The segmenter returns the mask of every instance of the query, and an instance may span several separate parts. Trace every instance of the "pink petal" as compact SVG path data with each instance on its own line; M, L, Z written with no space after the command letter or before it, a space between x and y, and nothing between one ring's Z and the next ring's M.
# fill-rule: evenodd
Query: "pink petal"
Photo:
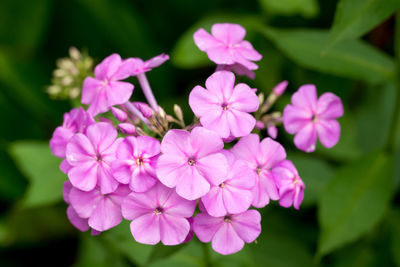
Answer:
M236 49L238 50L243 57L249 60L256 61L260 60L262 59L262 55L255 50L250 42L246 41L242 41L241 43L240 41L239 48Z
M252 191L253 195L253 198L252 205L257 208L262 208L269 204L270 199L268 194L264 190L262 178L259 176L257 176L256 181L256 183Z
M90 217L88 222L90 227L98 231L104 231L109 229L119 224L122 220L122 216L120 206L116 204L107 196L103 196L97 204Z
M298 91L293 94L291 99L292 103L294 106L304 108L309 110L313 112L315 112L317 108L317 93L315 85L309 84L308 84L301 86L298 90Z
M243 160L237 160L230 164L231 166L229 176L228 174L229 179L225 181L225 183L240 189L247 189L249 190L253 188L256 182L256 174L254 171L250 169L247 163Z
M184 130L177 130L173 129L168 131L162 140L161 145L161 152L165 154L178 155L184 155L187 150L189 141L190 139L190 133Z
M270 199L274 200L278 200L279 198L278 188L277 187L273 176L271 172L269 170L267 173L263 174L260 175L260 179L262 184L263 189Z
M72 225L78 229L80 231L84 232L88 230L89 230L88 220L80 217L79 216L73 208L72 206L68 206L67 211L67 216Z
M116 161L112 162L112 174L115 179L119 182L123 184L129 184L131 179L131 165L125 160L114 160Z
M193 229L196 235L199 239L202 242L207 243L211 241L218 230L224 223L223 218L219 217L218 218L214 217L212 217L206 213L198 213L194 218Z
M248 134L250 135L241 138L231 150L238 159L242 159L246 161L253 162L253 164L257 164L255 162L259 152L259 136L256 134Z
M304 195L304 188L302 187L297 186L296 189L294 199L294 203L293 201L294 208L298 210L302 201L303 201Z
M127 196L123 201L121 206L121 210L124 218L128 220L132 220L136 219L145 214L153 213L153 211L157 206L156 199L154 199L154 195L150 193L150 194L144 193L132 193Z
M196 205L196 201L191 201L184 199L177 194L173 189L172 191L169 195L168 199L163 203L163 209L166 211L163 213L175 216L183 217L187 218L192 216L194 212Z
M226 207L227 213L233 214L237 214L245 211L249 208L251 204L253 199L253 195L251 191L252 190L245 190L236 188L232 186L226 186L223 191L223 195L224 205Z
M309 109L296 107L289 104L285 108L283 112L283 123L286 131L291 134L294 134L301 130L307 123L311 122L312 115L313 115L311 111Z
M101 122L91 125L87 128L87 134L86 134L88 138L91 142L93 146L97 148L97 151L101 153L102 152L109 148L114 142L118 134L116 130L111 124L102 122Z
M254 112L258 109L259 105L259 101L257 95L252 91L250 87L245 84L241 83L237 85L236 85L234 89L233 93L230 99L229 99L230 107L237 110L244 112Z
M234 63L236 64L231 65L230 70L234 72L238 75L242 76L246 76L251 79L254 79L255 77L255 73L244 66L238 63Z
M195 165L196 169L200 172L201 176L205 177L210 183L214 185L218 185L222 183L226 178L227 174L228 174L229 166L226 159L224 155L220 153L214 153L216 154L211 154L198 160Z
M203 116L203 115L211 110L220 110L221 106L216 97L207 90L200 86L196 86L191 92L189 96L189 104L195 115L199 117Z
M73 136L70 141L67 145L66 150L66 158L69 164L73 166L76 166L86 162L90 162L94 161L95 152L92 144L86 136L82 134L78 133Z
M118 69L119 68L122 61L120 56L117 54L112 54L106 58L99 64L96 66L94 72L97 79L102 79L100 80L106 79L110 79Z
M210 190L210 185L208 181L198 172L196 168L190 166L188 169L187 175L182 177L179 182L176 186L176 190L177 194L184 198L188 200L194 200L203 196Z
M69 170L72 169L73 166L69 164L67 160L65 158L60 164L59 169L60 167L60 169L64 174L68 174Z
M158 243L161 239L160 234L160 216L153 213L149 213L144 215L137 218L132 221L130 226L131 232L135 240L140 243L153 245Z
M246 243L250 243L252 242L258 237L261 232L261 216L259 212L255 210L248 210L240 214L232 216L232 221L231 223L236 232L242 240L243 239Z
M103 197L98 190L93 190L88 192L82 191L78 189L73 187L70 192L69 197L72 206L79 216L79 217L84 218L89 218L92 214L97 204L102 197Z
M110 77L108 80L114 80L112 81L122 80L127 78L132 75L131 74L132 71L131 64L129 61L130 60L123 60L118 67L117 71L111 76Z
M222 41L226 44L235 44L243 40L245 35L246 35L246 30L241 26L237 24L225 23L221 23L223 24L214 24L211 29L212 35L216 37L217 39Z
M148 136L139 136L135 139L137 140L137 145L139 153L148 158L158 155L160 152L160 142L156 139L152 137ZM140 156L139 154L137 155Z
M310 122L295 135L294 142L297 148L306 152L312 152L315 150L317 139L317 131L314 123Z
M72 185L70 181L68 180L64 182L63 187L63 197L64 201L68 204L70 204L69 198L69 194L73 186Z
M272 139L268 137L262 140L260 144L260 152L261 152L258 156L258 163L268 169L271 168L286 158L286 154L285 150L282 145Z
M207 213L214 217L218 217L223 216L227 214L227 211L224 204L223 197L222 189L217 186L213 186L208 193L201 198L202 203L203 203L205 208L206 208Z
M223 112L221 108L220 111L216 110L211 110L201 116L200 121L202 125L206 128L219 134L219 136L223 138L227 138L230 137L230 131L227 118L226 117L226 112Z
M282 191L280 195L279 205L286 208L290 207L293 203L294 197L294 188L286 188L288 189Z
M223 45L222 43L203 29L200 29L196 31L193 36L195 44L199 47L200 50L204 52L209 49L215 47Z
M84 163L83 163L74 167L68 171L68 176L73 186L80 189L80 190L87 191L93 190L95 187L97 182L97 178L98 164L94 161L89 161Z
M216 47L212 47L207 50L206 51L208 56L210 60L217 64L230 65L236 63L233 59L229 48L225 46L218 46Z
M106 91L107 106L110 107L114 105L118 105L126 103L130 98L132 94L134 87L133 85L127 82L113 81L115 82L109 82L109 85Z
M139 172L137 175L133 174L130 181L129 186L133 192L145 192L147 191L155 185L157 181L156 177L147 173L143 172Z
M316 112L318 116L318 118L327 119L336 119L342 116L343 116L344 111L343 109L343 105L340 98L334 94L332 93L327 92L327 93L322 94L318 100L317 106L317 110Z
M218 71L211 75L206 81L206 88L215 95L220 96L221 101L227 101L231 98L234 88L235 77L233 73L228 71ZM230 64L232 63L228 63L226 64Z
M160 234L161 240L164 245L177 245L183 242L188 234L190 229L190 225L187 219L185 218L172 216L167 214L162 214L160 217Z
M238 63L247 68L251 71L254 70L258 69L258 65L249 60L244 56L240 53L242 52L240 48L236 48L232 54L233 54L233 61L236 63Z
M92 102L88 103L89 105L88 112L91 116L95 116L100 113L103 113L109 110L109 106L110 107L107 102L107 91L106 93L107 88L105 87L103 87L99 89L94 98Z
M234 253L241 250L242 249L244 245L244 241L239 237L235 230L230 223L224 223L218 230L215 234L212 240L212 248L217 252L223 255L233 254Z
M191 131L190 143L193 148L197 153L196 152L196 157L201 158L210 155L210 154L218 152L223 149L224 145L224 144L221 138L214 132L206 129L202 127L196 127Z
M119 184L114 178L111 172L111 168L105 164L103 163L98 167L97 174L97 183L100 188L102 194L108 194L114 192L117 188Z
M64 158L67 144L70 139L74 134L70 129L62 127L57 127L55 131L54 132L49 144L51 150L54 155L60 158Z
M247 113L231 109L231 110L226 112L227 114L228 124L232 135L236 137L240 137L249 135L254 128L256 123L256 119L251 115Z
M187 163L187 159L180 157L176 157L173 155L164 154L159 157L157 162L156 169L157 176L160 181L161 182L168 187L172 188L176 186L178 182L182 179L187 175L190 175L189 170L190 166Z
M165 61L169 60L169 56L163 53L148 60L145 63L146 68L150 68L149 69L157 67L164 63Z
M83 83L82 90L82 95L81 102L84 104L92 104L98 96L100 89L102 89L105 85L104 81L96 79L92 77L86 77Z
M335 120L325 120L319 119L316 124L316 128L319 140L325 147L330 148L334 146L338 143L340 136L340 124Z

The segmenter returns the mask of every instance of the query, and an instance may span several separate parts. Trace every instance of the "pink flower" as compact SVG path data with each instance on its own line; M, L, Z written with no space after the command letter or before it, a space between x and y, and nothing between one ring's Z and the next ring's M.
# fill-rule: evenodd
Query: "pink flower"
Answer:
M89 104L88 112L94 116L107 111L114 105L123 104L128 101L133 91L134 86L127 82L123 82L119 81L125 79L130 76L129 62L123 61L118 54L113 54L103 60L100 64L96 66L94 73L96 78L88 77L84 80L82 92L82 104Z
M71 137L76 133L85 133L87 127L95 122L92 116L88 113L82 108L74 108L69 112L64 114L64 118L62 126L57 127L53 134L53 135L50 141L50 147L54 155L61 158L65 158L65 152L67 144Z
M324 147L331 148L338 142L340 135L340 126L337 120L339 117L343 116L343 106L339 97L329 92L325 93L317 100L316 86L310 84L301 86L297 92L293 94L291 99L293 103L286 106L283 113L283 123L286 131L291 134L295 134L294 142L297 148L306 152L313 152L316 146L317 136Z
M243 40L246 33L245 29L241 26L237 24L224 23L222 24L214 24L211 29L212 36L203 29L197 30L194 34L194 41L201 51L206 52L210 60L217 64L230 65L237 63L250 70L254 70L259 67L251 61L259 61L262 57L253 47L249 42Z
M205 213L200 213L195 216L194 221L194 231L199 240L206 243L212 241L212 248L217 252L224 255L231 254L241 250L243 247L245 242L250 243L254 241L259 235L261 231L261 216L257 210L248 210L240 214L232 215L228 215L220 217L213 217Z
M272 171L279 190L280 199L279 204L283 207L289 207L293 205L295 209L299 209L299 207L304 197L304 193L305 185L299 176L297 170L291 161L285 160L280 163L274 167Z
M256 122L255 118L248 113L258 110L259 102L257 97L250 87L242 83L234 86L235 78L233 73L225 71L219 71L211 75L206 81L206 89L200 86L195 87L190 94L189 99L189 104L196 116L200 117L201 124L206 128L216 132L223 138L227 138L231 135L237 137L246 136L252 131L255 126Z
M148 191L143 193L131 193L124 201L122 205L122 213L125 219L132 220L131 225L131 232L135 240L140 243L149 244L157 244L161 241L164 245L176 245L182 243L188 235L190 228L190 224L187 218L192 216L196 205L195 201L190 201L182 198L176 194L175 190L166 187L160 183L158 183Z
M122 221L121 206L122 200L131 192L128 187L124 185L119 185L115 191L109 194L102 194L98 187L90 191L83 191L76 188L72 187L69 194L69 200L72 207L80 218L87 219L88 225L95 230L100 231L105 231L117 225Z
M115 179L124 184L129 184L131 190L135 192L144 192L148 190L156 183L157 179L155 171L155 166L160 150L160 143L157 139L147 136L140 136L136 137L130 136L125 138L119 145L116 154L116 160L112 163L113 175Z
M177 194L186 199L193 200L203 196L210 190L210 185L218 185L222 183L226 177L228 169L227 161L224 155L220 153L224 145L222 140L217 134L202 127L195 127L191 133L184 130L169 130L161 142L161 149L162 155L159 157L156 168L156 172L159 179L166 186L172 188L176 187Z
M129 65L130 73L131 76L135 76L139 74L147 72L153 69L154 68L159 66L169 59L169 56L163 53L148 60L146 61L141 60L143 59L137 58L130 58L126 59L126 63Z
M77 228L79 230L83 232L89 230L90 228L88 224L88 220L86 218L82 218L77 214L75 210L71 205L69 196L70 192L73 187L70 181L66 181L63 186L63 198L65 202L69 205L67 209L67 216L73 226Z
M253 190L253 200L252 205L257 208L261 208L265 206L269 203L270 199L275 200L279 199L278 189L272 176L271 169L286 158L286 153L283 147L277 142L269 138L265 138L260 142L258 134L251 134L242 138L241 138L235 146L231 150L237 158L247 161L248 165L256 175L256 184Z
M252 190L255 184L256 179L256 175L248 166L247 162L236 159L232 152L224 150L222 153L226 156L228 163L231 167L224 181L219 185L213 185L208 193L201 198L203 204L208 214L215 217L219 217L228 214L235 214L244 212L249 208L252 202L253 198Z
M72 166L68 172L68 176L73 186L84 191L90 191L94 189L97 184L100 188L102 193L105 194L110 193L116 190L118 183L111 174L111 164L115 159L115 152L121 139L116 140L117 132L113 126L107 123L99 122L101 123L92 124L87 128L86 135L79 133L73 136L67 146L66 157L68 164Z

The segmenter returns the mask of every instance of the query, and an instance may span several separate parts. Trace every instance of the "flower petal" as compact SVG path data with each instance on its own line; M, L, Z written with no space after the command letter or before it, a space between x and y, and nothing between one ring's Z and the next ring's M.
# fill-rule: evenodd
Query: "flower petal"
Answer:
M97 79L102 79L100 80L106 79L110 79L118 69L120 66L122 61L120 56L119 55L114 53L106 58L99 64L96 66L94 72Z
M240 159L244 160L248 162L252 162L255 166L257 164L256 161L259 151L259 136L256 134L248 134L250 135L241 138L231 150L235 156L239 159Z
M67 145L66 150L66 158L69 164L73 166L76 166L86 162L89 162L94 161L95 151L92 144L88 138L84 135L79 133L73 136Z
M97 204L90 217L88 222L90 227L98 231L104 231L109 229L119 224L122 220L122 216L120 206L116 204L107 196L103 196Z
M64 158L65 156L67 143L74 134L70 129L62 127L57 127L55 131L54 132L49 144L51 150L54 155L60 158Z
M240 238L233 227L230 223L224 223L215 234L212 240L212 248L217 252L223 255L233 254L234 253L241 250L242 249L244 245L244 241Z
M250 243L252 242L258 237L261 232L261 216L259 212L255 210L248 210L240 214L232 216L232 221L231 223L236 232L242 240L243 239L246 243Z
M187 175L184 176L176 186L176 190L177 194L184 198L188 200L194 200L203 196L210 190L210 185L208 181L198 172L196 168L192 167L190 167L186 170L188 170Z
M283 123L286 131L291 134L294 134L301 130L307 123L311 122L312 116L313 114L309 109L296 107L289 104L285 108L283 112Z
M325 147L330 148L334 146L338 143L340 136L341 129L340 128L340 124L334 119L332 120L318 120L316 124L316 128L319 140Z
M197 87L194 87L189 96L189 104L192 110L196 116L200 117L204 115L206 113L213 110L221 110L221 104L219 103L218 98L211 93L207 90L200 86L195 86Z
M164 245L177 245L183 242L187 236L189 232L190 228L190 224L186 218L172 216L168 214L162 214L160 217L160 234L161 240Z
M131 232L135 240L140 243L153 245L159 243L161 238L160 235L160 216L153 213L149 213L139 217L133 220L130 225Z
M300 107L305 108L315 113L317 108L317 91L315 85L309 84L308 84L301 86L298 90L298 91L293 94L291 100L293 105L297 107Z
M220 96L222 101L227 101L231 98L234 88L235 77L233 73L228 71L218 71L211 75L206 81L206 88L215 95ZM218 63L221 64L234 64L232 63Z
M234 87L234 90L232 95L230 99L229 98L230 107L243 112L254 112L258 109L259 105L259 101L257 96L251 89L248 85L241 83Z
M201 28L195 32L193 36L195 44L198 46L200 50L204 52L209 49L215 47L220 46L222 45L221 41L218 40L206 31L205 30Z
M121 209L123 217L128 220L133 220L145 214L151 214L156 207L157 206L156 201L152 192L148 193L136 193L132 192L122 202Z
M322 94L318 100L317 106L317 110L318 118L327 119L336 119L342 116L343 116L344 111L342 102L340 98L334 94L329 92Z
M199 239L202 242L207 243L211 241L218 230L224 223L223 218L219 217L212 217L206 213L198 213L194 218L193 229L196 235Z
M126 103L130 98L132 94L134 87L131 83L125 82L115 81L113 82L109 82L109 86L107 88L106 92L107 106L110 107L114 105L118 105Z
M161 145L161 152L165 154L178 155L185 155L188 148L190 138L190 134L188 131L182 130L178 130L174 129L168 131L162 140Z
M72 206L68 206L67 211L67 216L72 225L82 232L89 230L88 220L80 217L79 216L73 208Z
M97 176L98 164L94 161L90 161L83 163L72 168L68 171L68 176L73 186L76 187L81 190L85 191L89 191L94 189L96 185L98 177Z
M202 158L211 154L216 153L222 150L224 146L222 139L214 132L206 129L202 127L196 127L191 131L190 143L194 151L196 151L196 158Z
M232 109L228 111L227 112L227 118L230 131L234 137L240 137L249 135L254 128L256 123L256 119L251 115L247 113Z
M286 154L285 150L281 144L280 144L276 141L268 137L262 140L260 144L260 153L258 156L258 160L259 164L260 164L266 168L269 169L273 167L277 164L282 161L286 158Z
M218 185L222 183L226 178L228 173L229 167L228 163L225 157L222 153L215 153L202 158L197 161L195 166L202 176L207 179L207 181L214 185Z
M212 35L216 37L217 39L222 41L226 44L235 44L243 40L245 35L246 35L246 31L241 25L228 23L222 23L220 24L218 23L213 25L211 29Z
M295 135L294 142L297 148L306 152L312 152L315 150L317 139L317 131L314 123L310 122L304 127Z
M222 190L224 190L218 187L220 186L213 186L208 193L201 198L201 200L203 204L206 209L207 213L214 217L218 217L223 216L227 214L227 211L224 204L223 198L223 194Z
M93 147L97 148L97 152L101 153L103 152L111 146L114 142L117 136L117 132L116 130L111 124L103 122L101 122L94 124L90 125L87 129L87 134L86 134L88 138L91 142L93 146Z
M88 192L82 191L74 187L70 190L69 198L71 205L77 213L81 218L89 218L92 214L96 206L99 201L103 196L101 194L98 190L93 190Z

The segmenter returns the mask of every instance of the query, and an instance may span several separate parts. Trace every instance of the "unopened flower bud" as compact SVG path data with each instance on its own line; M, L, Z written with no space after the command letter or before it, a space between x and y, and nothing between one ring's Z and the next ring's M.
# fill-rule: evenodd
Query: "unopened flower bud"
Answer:
M176 104L174 104L174 108L173 106L174 112L175 114L178 119L182 122L183 120L183 114L182 110L180 106Z
M256 127L258 129L265 129L265 126L263 122L259 120L257 121L256 122L255 128Z
M129 123L121 123L117 125L119 126L118 127L121 132L125 134L131 135L135 133L136 133L136 129L135 126Z
M114 116L117 120L121 122L125 122L127 119L127 113L120 109L115 107L111 107L111 110Z
M277 127L273 124L269 124L271 125L268 125L267 130L268 134L272 139L276 139L277 135L278 135L278 131Z
M286 80L281 82L273 88L273 93L278 96L281 96L285 91L288 85L288 80L287 82Z
M69 50L69 54L72 59L76 61L80 60L82 58L81 54L77 48L75 47L70 47Z

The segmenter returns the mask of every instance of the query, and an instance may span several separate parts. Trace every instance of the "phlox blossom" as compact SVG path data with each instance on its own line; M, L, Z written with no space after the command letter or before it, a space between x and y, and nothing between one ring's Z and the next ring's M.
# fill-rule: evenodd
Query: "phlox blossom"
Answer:
M147 72L158 66L162 65L163 63L169 59L169 56L165 54L161 54L159 55L154 57L146 61L141 60L143 59L137 58L127 58L126 60L126 64L128 64L131 76L135 76L139 74Z

